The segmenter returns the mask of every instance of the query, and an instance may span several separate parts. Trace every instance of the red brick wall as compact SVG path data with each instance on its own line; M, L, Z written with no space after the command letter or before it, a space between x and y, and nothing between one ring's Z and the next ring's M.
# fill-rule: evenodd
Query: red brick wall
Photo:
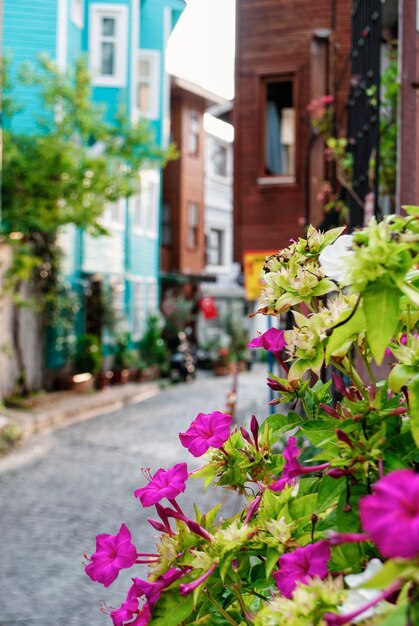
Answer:
M309 137L308 119L305 107L315 94L311 73L312 64L311 47L314 31L318 29L332 29L331 0L237 0L236 17L236 91L234 109L235 143L234 160L235 173L234 190L234 243L236 260L241 261L244 249L274 249L286 245L289 239L303 233L305 218L305 171L306 149ZM296 84L295 102L296 114L296 184L282 184L262 185L257 183L263 157L261 153L263 145L261 123L262 114L261 83L263 77L273 76L291 73L295 76ZM339 0L336 4L337 75L339 76L349 49L351 25L350 12L351 0ZM337 104L341 111L347 94L348 74L342 82ZM329 48L329 70L331 64Z

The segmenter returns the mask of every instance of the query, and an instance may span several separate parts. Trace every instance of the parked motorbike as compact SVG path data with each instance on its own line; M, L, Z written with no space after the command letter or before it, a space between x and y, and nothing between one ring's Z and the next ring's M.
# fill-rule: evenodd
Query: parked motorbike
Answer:
M167 345L170 352L170 357L169 361L170 369L170 378L172 382L188 382L194 379L196 374L195 360L187 334L185 331L180 331L177 335L167 339Z

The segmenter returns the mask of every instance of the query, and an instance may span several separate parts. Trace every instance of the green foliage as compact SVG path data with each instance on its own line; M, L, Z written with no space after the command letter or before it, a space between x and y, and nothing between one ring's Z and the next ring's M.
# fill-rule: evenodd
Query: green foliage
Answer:
M95 375L101 370L103 361L99 339L94 335L86 334L79 337L76 343L75 352L73 359L73 365L75 373L83 373L88 372Z
M162 337L162 330L160 321L158 315L148 315L146 322L146 329L143 336L140 340L138 345L141 358L147 366L159 365L164 371L168 368L169 353L165 343Z
M328 280L329 264L339 252L338 232L323 234L310 227L308 234L266 261L268 281L261 297L262 313L276 315L287 308L294 312L295 326L283 335L287 357L283 378L272 376L277 383L277 403L292 404L293 410L268 416L260 426L255 417L221 435L223 418L199 414L182 444L189 448L191 438L209 443L198 468L189 474L189 479L203 478L204 490L211 486L235 491L243 497L243 507L235 515L217 520L218 506L205 514L195 507L195 520L189 519L172 498L169 507L156 506L156 512L163 524L154 557L150 557L148 582L164 583L162 575L173 568L181 576L163 592L153 609L150 624L230 624L234 626L329 626L354 622L364 626L392 626L419 613L419 547L415 541L419 512L416 501L419 455L419 309L416 301L419 234L418 210L410 206L407 217L391 216L379 225L375 221L354 235L352 251L344 257L345 273L326 303L307 282L305 293L299 293L308 267L318 284ZM385 351L394 368L389 376L377 381L374 360L380 361ZM333 403L330 379L324 382L318 377L326 361L335 368L333 380L340 399ZM314 550L325 550L324 571L315 571L318 557L310 556ZM411 538L401 550L397 539L405 527ZM162 502L166 493L160 485L160 475L149 490L154 494L159 490ZM377 607L366 592L374 588ZM380 571L370 572L377 557ZM290 591L283 583L291 581Z

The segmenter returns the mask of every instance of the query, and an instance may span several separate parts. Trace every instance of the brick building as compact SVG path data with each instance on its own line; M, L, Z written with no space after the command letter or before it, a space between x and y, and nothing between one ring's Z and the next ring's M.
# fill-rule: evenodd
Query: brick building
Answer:
M237 0L236 27L236 90L234 110L235 141L234 156L234 210L235 260L241 261L244 250L270 250L285 245L290 238L303 233L306 222L321 223L323 209L316 197L325 175L325 165L323 157L323 142L310 140L310 126L306 106L313 99L329 93L336 95L336 109L345 124L349 75L348 64L351 36L351 0L319 0L314 4L306 0Z

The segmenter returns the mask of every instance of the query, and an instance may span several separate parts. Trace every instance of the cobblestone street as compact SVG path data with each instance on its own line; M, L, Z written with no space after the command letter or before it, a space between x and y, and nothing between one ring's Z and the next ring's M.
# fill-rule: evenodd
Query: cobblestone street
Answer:
M116 534L122 521L127 524L139 551L149 551L154 532L146 521L152 511L143 509L133 496L133 490L145 484L140 468L150 466L153 473L159 467L167 467L185 459L190 469L200 466L181 446L176 433L186 430L197 413L225 409L226 397L231 385L231 377L217 378L204 374L193 384L170 387L149 400L57 430L34 436L21 451L0 462L0 535L1 539L0 578L0 626L98 626L111 623L110 618L99 612L101 600L118 607L123 600L133 572L126 569L109 589L91 582L83 572L83 553L94 552L96 533ZM248 423L253 412L261 419L267 415L268 396L264 380L266 369L258 364L251 372L240 373L238 395L238 423ZM193 499L205 510L215 502L211 487L203 497L201 481L190 480L182 505L191 512ZM240 506L239 500L231 495L222 510L227 515L229 508ZM137 568L135 575L142 574Z

